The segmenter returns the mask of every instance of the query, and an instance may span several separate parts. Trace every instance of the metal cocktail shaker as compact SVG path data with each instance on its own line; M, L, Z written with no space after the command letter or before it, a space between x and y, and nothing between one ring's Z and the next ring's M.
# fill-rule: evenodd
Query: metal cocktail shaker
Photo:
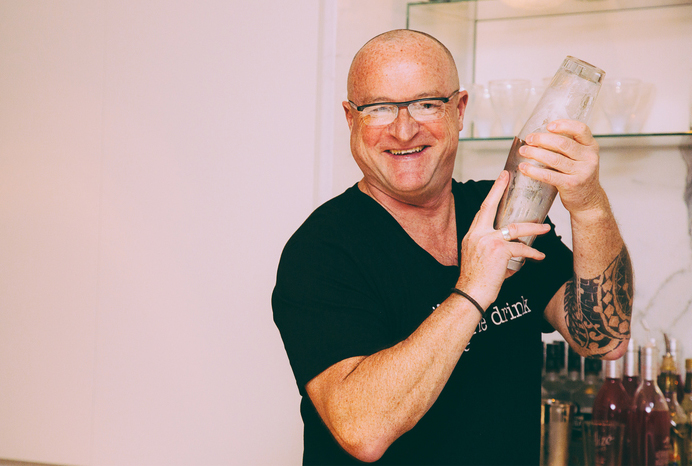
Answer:
M569 447L575 410L575 406L569 402L564 402L554 399L543 399L541 409L540 466L568 466Z
M605 75L603 70L568 55L558 70L522 129L515 138L509 153L505 167L510 174L510 181L500 203L495 221L495 228L499 229L513 223L522 223L527 222L540 223L544 221L557 193L557 189L551 185L531 179L519 172L518 166L522 161L538 166L542 166L538 162L521 157L517 151L525 142L526 136L531 133L547 132L546 126L552 121L559 119L569 119L587 122ZM507 267L512 270L519 270L525 259L513 256ZM519 237L520 241L530 246L536 237Z

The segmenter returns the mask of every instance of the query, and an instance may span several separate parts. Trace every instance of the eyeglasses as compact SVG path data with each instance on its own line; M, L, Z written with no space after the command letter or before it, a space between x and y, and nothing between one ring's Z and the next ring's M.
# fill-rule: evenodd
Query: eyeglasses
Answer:
M389 102L375 103L358 106L353 102L349 100L350 105L362 114L365 125L370 126L385 126L394 122L398 115L399 108L406 107L412 118L419 122L425 122L437 120L443 117L445 113L445 105L460 90L456 90L448 97L442 97L426 98L403 102Z

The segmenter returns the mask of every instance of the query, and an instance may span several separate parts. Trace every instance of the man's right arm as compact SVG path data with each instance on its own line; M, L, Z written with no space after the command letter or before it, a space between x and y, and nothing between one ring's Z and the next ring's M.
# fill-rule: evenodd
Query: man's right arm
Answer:
M376 461L397 438L412 428L434 403L445 384L471 337L481 317L477 309L461 296L452 295L429 316L409 338L392 347L366 357L354 357L338 362L310 381L306 386L307 392L321 417L337 441L348 453L362 461Z

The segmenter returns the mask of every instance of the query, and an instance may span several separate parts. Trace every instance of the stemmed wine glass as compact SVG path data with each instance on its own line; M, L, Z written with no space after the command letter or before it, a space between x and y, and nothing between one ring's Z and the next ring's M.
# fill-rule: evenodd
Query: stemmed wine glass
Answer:
M612 133L617 134L625 133L627 123L635 109L637 104L641 87L641 80L634 78L610 79L606 78L602 84L601 95L601 106L610 123Z

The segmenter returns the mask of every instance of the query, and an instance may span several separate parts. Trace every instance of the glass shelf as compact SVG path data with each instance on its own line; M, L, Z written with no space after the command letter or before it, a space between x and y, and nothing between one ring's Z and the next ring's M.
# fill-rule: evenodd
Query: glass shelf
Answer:
M451 0L446 1L411 2L407 6L407 28L417 15L434 13L448 15L459 15L467 20L478 21L484 21L564 15L660 8L685 5L692 5L692 0L573 0L546 2L558 5L541 8L516 8L507 3L521 3L517 0L505 2L501 0Z
M621 134L598 134L594 136L602 149L635 147L644 148L692 148L692 131L688 132L672 133ZM483 151L508 151L514 138L506 137L496 137L494 138L462 138L459 140L460 144L460 150Z

